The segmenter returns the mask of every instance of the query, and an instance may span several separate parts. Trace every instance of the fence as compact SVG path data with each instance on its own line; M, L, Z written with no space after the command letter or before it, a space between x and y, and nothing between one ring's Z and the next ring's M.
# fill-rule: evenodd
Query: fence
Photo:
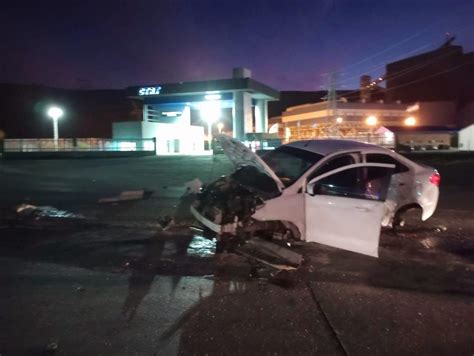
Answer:
M134 151L141 152L154 152L156 144L154 139L114 139L92 138L68 138L59 140L49 139L4 139L3 151L6 153L9 152L130 152Z

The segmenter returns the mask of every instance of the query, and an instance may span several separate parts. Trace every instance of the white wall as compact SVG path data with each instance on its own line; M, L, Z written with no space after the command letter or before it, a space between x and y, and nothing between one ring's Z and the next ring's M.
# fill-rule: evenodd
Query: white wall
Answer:
M473 124L459 131L459 149L461 150L474 151L474 124Z
M149 139L156 138L156 154L197 154L204 153L204 127L198 126L191 126L179 124L172 124L141 121L123 122L113 123L113 138L140 138Z

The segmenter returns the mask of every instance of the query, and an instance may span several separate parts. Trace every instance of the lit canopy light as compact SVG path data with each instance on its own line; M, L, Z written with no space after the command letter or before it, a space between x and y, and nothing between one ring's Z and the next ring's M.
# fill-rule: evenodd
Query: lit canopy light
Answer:
M373 116L368 116L366 120L366 124L370 126L374 126L376 125L378 121L377 117Z
M415 126L416 124L416 119L413 117L409 117L404 120L404 124L407 126Z
M54 120L56 120L63 116L63 110L60 108L55 106L48 108L47 115L50 117Z
M221 99L221 95L219 94L206 94L205 97L206 100L211 100L209 101L215 100L219 100Z
M200 103L199 107L200 113L201 118L207 122L209 123L213 123L217 121L221 116L221 108L220 101L215 100L213 101L208 101Z
M336 119L336 123L340 124L341 123L343 122L343 118L341 117L337 117Z

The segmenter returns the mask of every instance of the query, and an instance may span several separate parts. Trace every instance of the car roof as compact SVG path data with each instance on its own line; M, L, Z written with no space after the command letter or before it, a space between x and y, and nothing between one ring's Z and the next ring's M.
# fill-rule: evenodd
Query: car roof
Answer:
M357 150L370 151L374 151L383 153L387 153L389 150L379 146L362 142L349 140L331 139L320 139L316 140L295 141L285 145L286 146L297 148L322 155L326 156L327 155L339 151Z

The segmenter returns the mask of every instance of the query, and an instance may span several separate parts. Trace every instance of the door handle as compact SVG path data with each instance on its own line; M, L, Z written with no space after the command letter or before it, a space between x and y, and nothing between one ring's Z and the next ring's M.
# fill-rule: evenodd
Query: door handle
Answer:
M363 212L369 212L370 210L371 209L364 207L359 206L355 207L355 209Z

